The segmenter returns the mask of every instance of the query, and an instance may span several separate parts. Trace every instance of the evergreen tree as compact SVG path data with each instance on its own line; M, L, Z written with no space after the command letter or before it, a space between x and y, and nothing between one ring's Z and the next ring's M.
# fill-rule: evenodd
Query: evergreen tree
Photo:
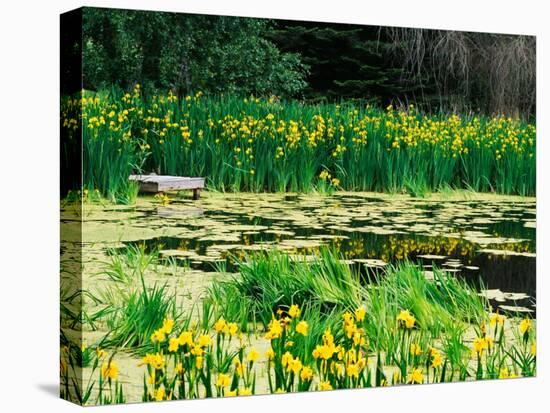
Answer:
M272 36L273 40L282 51L300 54L304 63L311 67L307 79L309 87L305 90L306 96L315 99L324 99L357 98L384 104L396 97L414 91L413 87L404 80L403 69L391 61L389 50L392 45L378 27L340 24L309 22L277 21L276 28Z

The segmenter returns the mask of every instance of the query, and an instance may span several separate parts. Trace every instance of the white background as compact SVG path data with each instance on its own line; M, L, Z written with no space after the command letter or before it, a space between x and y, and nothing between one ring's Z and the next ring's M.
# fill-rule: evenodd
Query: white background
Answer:
M102 411L148 412L201 411L254 411L269 412L371 410L416 412L439 411L548 411L550 385L548 323L549 293L549 257L546 253L549 244L547 175L550 137L548 117L549 101L548 77L550 36L545 1L509 1L457 0L453 2L435 1L349 1L345 0L317 1L279 0L270 2L237 0L123 1L30 1L4 0L0 7L0 276L0 411L58 412L75 411L79 408L57 398L58 366L58 184L59 17L59 13L84 5L295 19L528 34L537 34L538 79L537 108L538 212L537 233L538 368L538 378L469 383L434 385L227 399L104 407Z

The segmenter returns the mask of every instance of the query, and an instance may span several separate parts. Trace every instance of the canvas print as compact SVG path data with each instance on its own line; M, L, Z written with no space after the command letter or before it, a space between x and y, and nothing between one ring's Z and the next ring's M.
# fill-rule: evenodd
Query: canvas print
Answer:
M534 36L435 30L85 7L61 15L61 196L60 397L82 405L91 405L458 382L536 376L536 181L535 42Z

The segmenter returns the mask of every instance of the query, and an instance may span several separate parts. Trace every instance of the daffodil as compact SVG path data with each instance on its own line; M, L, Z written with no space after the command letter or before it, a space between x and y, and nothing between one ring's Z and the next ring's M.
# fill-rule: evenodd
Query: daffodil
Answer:
M440 354L438 353L437 353L432 356L432 358L431 367L436 368L437 368L442 365L442 359Z
M149 353L147 354L142 359L142 364L148 365L155 369L160 370L164 368L165 362L164 356L160 353L151 354Z

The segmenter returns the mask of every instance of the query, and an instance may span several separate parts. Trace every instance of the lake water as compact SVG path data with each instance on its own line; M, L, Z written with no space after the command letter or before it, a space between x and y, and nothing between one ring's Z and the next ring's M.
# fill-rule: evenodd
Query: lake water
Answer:
M106 240L119 241L123 244L144 244L147 250L159 249L162 256L196 271L210 272L222 262L228 271L235 271L234 261L248 253L263 249L278 248L295 255L312 254L322 245L329 245L338 250L347 261L365 271L381 271L385 265L407 260L420 263L430 278L434 266L477 285L490 299L493 306L507 310L534 311L536 306L536 211L534 198L502 197L494 195L468 194L414 198L404 195L386 195L367 193L339 193L334 195L234 194L207 194L199 201L173 199L167 206L144 198L134 207L104 209L90 218L93 225L92 238L105 234Z

